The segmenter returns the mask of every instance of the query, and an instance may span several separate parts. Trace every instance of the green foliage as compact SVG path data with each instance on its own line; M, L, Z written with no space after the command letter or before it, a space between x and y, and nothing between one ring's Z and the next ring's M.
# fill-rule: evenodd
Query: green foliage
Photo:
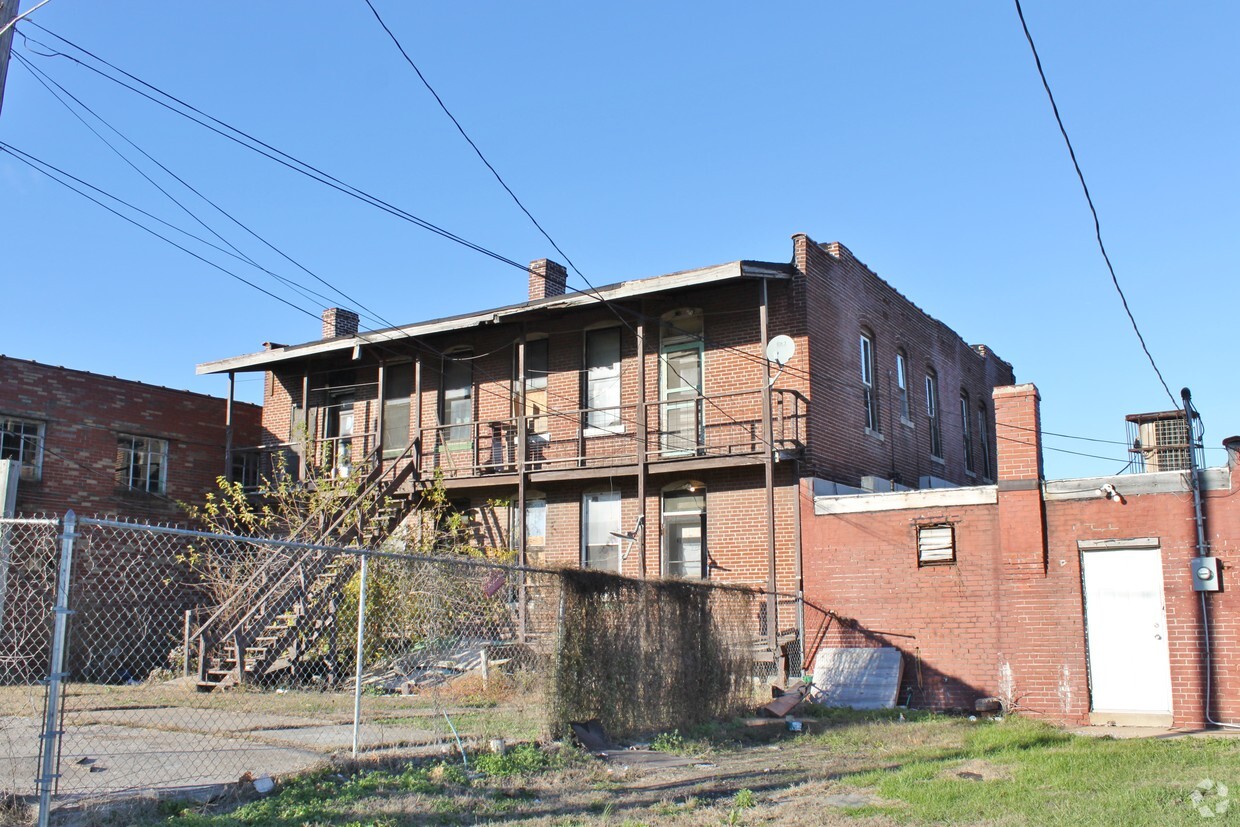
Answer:
M685 740L680 731L677 729L670 732L659 733L653 740L651 744L651 749L664 752L673 753L680 753L684 751L685 747Z
M535 744L518 744L502 754L496 753L479 754L474 760L474 768L480 772L490 776L532 775L556 767L559 763Z

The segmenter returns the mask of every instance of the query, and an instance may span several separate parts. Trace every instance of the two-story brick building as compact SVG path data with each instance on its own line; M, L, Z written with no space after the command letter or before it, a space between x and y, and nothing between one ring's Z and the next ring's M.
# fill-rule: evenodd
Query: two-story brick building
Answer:
M0 460L8 460L17 472L2 484L16 513L60 515L71 509L86 515L105 515L157 522L181 518L179 502L197 502L227 470L230 440L249 446L259 441L261 413L259 406L0 355ZM238 465L237 475L247 473Z
M821 245L798 233L790 263L742 261L615 284L584 292L566 292L567 273L546 259L531 264L528 302L361 334L351 311L328 310L321 339L203 364L198 373L265 372L264 452L284 452L290 466L327 465L337 473L415 460L422 476L440 475L456 507L473 515L480 543L516 549L522 561L607 568L630 575L711 578L766 588L764 638L773 653L779 639L796 639L797 609L772 594L795 595L801 588L798 481L812 476L821 492L961 485L993 477L994 441L990 391L1013 381L1012 367L983 346L971 347L947 326L924 313L837 243Z

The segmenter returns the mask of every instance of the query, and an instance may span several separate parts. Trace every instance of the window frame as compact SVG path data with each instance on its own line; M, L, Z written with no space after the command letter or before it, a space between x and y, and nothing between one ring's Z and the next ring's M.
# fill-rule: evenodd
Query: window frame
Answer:
M439 424L441 428L441 442L450 450L466 449L474 443L474 436L476 396L474 392L472 348L462 347L445 352L441 361L441 369L439 387ZM463 400L467 402L469 410L468 418L463 421L454 420L450 413L452 407L450 403ZM461 385L449 385L449 364L456 370L464 371L466 381ZM464 396L449 397L449 392L464 391Z
M860 376L863 390L863 401L865 416L865 431L873 435L882 435L881 414L875 379L875 359L874 336L869 330L863 328L860 332L859 342Z
M663 488L660 494L660 512L661 540L660 545L661 571L664 577L677 577L703 580L709 578L708 519L707 486L695 480L670 484ZM699 558L696 572L684 568L685 560L680 560L682 571L676 572L671 571L671 526L697 526L699 532ZM668 510L669 495L673 497L688 497L701 501L698 509L686 509Z
M909 375L907 354L902 348L896 350L896 379L900 410L900 418L902 423L909 426L913 426L908 385Z
M980 446L982 477L985 481L993 479L993 465L991 455L989 432L989 413L985 402L980 402L977 410L978 422L978 430Z
M584 491L581 496L580 547L580 567L586 569L620 572L623 568L622 549L619 540L614 538L605 546L615 546L615 568L598 565L591 565L592 559L589 549L601 547L599 543L591 544L591 497L595 503L615 503L615 521L609 525L599 525L597 530L610 536L613 530L617 533L623 533L623 495L618 489L597 489ZM605 554L600 562L606 562L607 558ZM600 517L599 523L604 520Z
M610 325L585 330L583 336L582 405L585 436L623 434L625 430L622 414L622 363L623 341L620 326ZM609 364L591 365L591 345L604 336L615 336L615 360ZM609 404L597 405L593 404L604 390L609 398L603 401Z
M960 395L960 407L962 423L962 443L964 451L964 467L966 475L976 477L976 466L971 424L971 402L967 390L962 389Z
M945 459L943 452L941 420L941 409L938 391L937 374L932 368L927 370L925 381L925 394L926 410L929 427L929 443L930 455L932 459L942 463Z
M169 450L169 440L124 433L117 433L118 464L116 471L118 485L130 491L163 496L167 491L167 477ZM159 458L157 477L153 489L151 483L150 464L148 459L136 465L136 459L139 453L139 444L143 445L141 452L145 456L153 455ZM135 485L135 468L146 467L142 486Z
M0 420L0 459L11 459L18 463L20 479L29 482L35 482L41 480L46 430L46 422L18 416L1 415ZM26 426L34 426L33 446L31 444L31 437L26 431ZM28 461L26 456L29 448L33 449L33 459ZM20 430L12 430L10 424L16 424L22 426ZM5 446L14 455L4 456Z

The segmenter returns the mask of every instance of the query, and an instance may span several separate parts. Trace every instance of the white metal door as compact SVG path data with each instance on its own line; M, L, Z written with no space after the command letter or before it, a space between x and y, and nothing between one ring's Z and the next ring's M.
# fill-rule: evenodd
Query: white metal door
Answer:
M1171 711L1171 686L1160 548L1123 548L1082 551L1082 561L1092 709L1097 711L1167 713Z

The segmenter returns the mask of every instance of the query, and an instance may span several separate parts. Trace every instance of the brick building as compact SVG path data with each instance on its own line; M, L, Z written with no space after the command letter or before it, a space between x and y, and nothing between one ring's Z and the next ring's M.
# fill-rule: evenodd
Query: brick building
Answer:
M994 390L999 441L996 485L919 492L817 497L804 503L805 594L815 613L809 626L820 630L817 646L895 646L904 652L905 668L900 701L931 708L972 708L977 697L992 696L1057 721L1201 727L1209 719L1240 723L1240 602L1230 590L1195 592L1193 560L1210 555L1221 563L1224 588L1229 570L1240 562L1240 439L1227 440L1228 466L1199 471L1207 552L1199 549L1190 472L1177 470L1055 481L1043 480L1037 390L1030 384ZM1211 707L1206 709L1207 669Z
M5 483L16 513L60 515L71 509L86 515L107 515L156 522L179 519L183 514L176 503L198 501L225 470L230 436L239 445L253 446L260 442L260 407L82 371L0 356L0 460L9 460L15 472Z
M801 583L798 494L800 480L813 477L815 490L852 491L967 484L994 475L992 387L1013 382L1012 368L983 346L971 347L949 328L925 314L837 243L821 245L798 233L790 263L742 261L606 286L587 293L567 293L565 268L545 259L531 264L527 303L360 334L355 313L328 310L321 339L199 365L199 373L265 372L264 420L268 453L281 452L290 467L326 466L336 474L414 461L422 478L440 475L456 507L472 516L479 543L515 549L523 561L604 567L635 576L709 577L795 595ZM798 609L771 596L764 608L764 638L770 651L797 637ZM767 343L784 336L783 365L767 361Z

